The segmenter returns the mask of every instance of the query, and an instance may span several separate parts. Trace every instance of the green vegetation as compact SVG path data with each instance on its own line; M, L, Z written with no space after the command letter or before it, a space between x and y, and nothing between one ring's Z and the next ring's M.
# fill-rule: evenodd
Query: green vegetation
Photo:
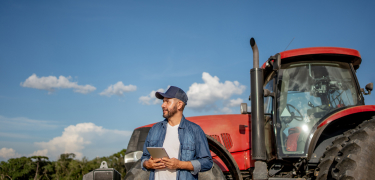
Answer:
M108 157L98 157L90 161L85 157L80 160L75 159L75 154L73 153L61 154L59 159L56 161L49 161L49 157L41 156L23 157L10 159L6 162L2 161L0 164L0 180L27 180L25 179L34 180L73 180L78 179L82 180L83 176L84 175L89 172L100 167L100 163L103 161L107 162L109 168L115 168L124 178L126 171L125 173L124 157L126 150L126 148Z

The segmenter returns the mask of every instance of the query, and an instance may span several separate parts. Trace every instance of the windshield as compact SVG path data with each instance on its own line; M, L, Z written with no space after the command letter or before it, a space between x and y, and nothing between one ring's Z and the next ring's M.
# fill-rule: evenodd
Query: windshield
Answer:
M282 147L283 154L304 154L305 146L309 133L314 125L323 117L327 114L338 108L347 106L356 105L358 101L358 97L354 80L351 74L350 66L348 63L334 62L312 62L306 61L302 63L292 63L283 65L279 73L278 80L279 97L278 106L278 118L277 134L279 142Z

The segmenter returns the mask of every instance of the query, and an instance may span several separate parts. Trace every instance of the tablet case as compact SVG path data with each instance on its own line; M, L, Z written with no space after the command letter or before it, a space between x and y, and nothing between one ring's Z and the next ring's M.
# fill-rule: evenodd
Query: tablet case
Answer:
M155 159L156 158L165 158L165 157L169 158L168 154L167 153L163 147L147 147L147 149L152 157Z

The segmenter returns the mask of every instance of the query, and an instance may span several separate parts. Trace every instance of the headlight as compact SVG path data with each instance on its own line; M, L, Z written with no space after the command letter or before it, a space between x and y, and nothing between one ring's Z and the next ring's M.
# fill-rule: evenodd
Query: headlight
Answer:
M125 155L124 159L125 163L136 162L142 157L143 153L142 151L136 151Z

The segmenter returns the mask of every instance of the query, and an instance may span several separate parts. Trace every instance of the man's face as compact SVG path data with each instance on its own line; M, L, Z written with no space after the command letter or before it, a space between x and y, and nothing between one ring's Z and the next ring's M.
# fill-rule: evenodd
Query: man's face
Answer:
M177 112L177 108L178 100L174 98L164 98L163 101L163 103L161 107L162 107L163 113L163 117L168 119L169 118L174 116Z

